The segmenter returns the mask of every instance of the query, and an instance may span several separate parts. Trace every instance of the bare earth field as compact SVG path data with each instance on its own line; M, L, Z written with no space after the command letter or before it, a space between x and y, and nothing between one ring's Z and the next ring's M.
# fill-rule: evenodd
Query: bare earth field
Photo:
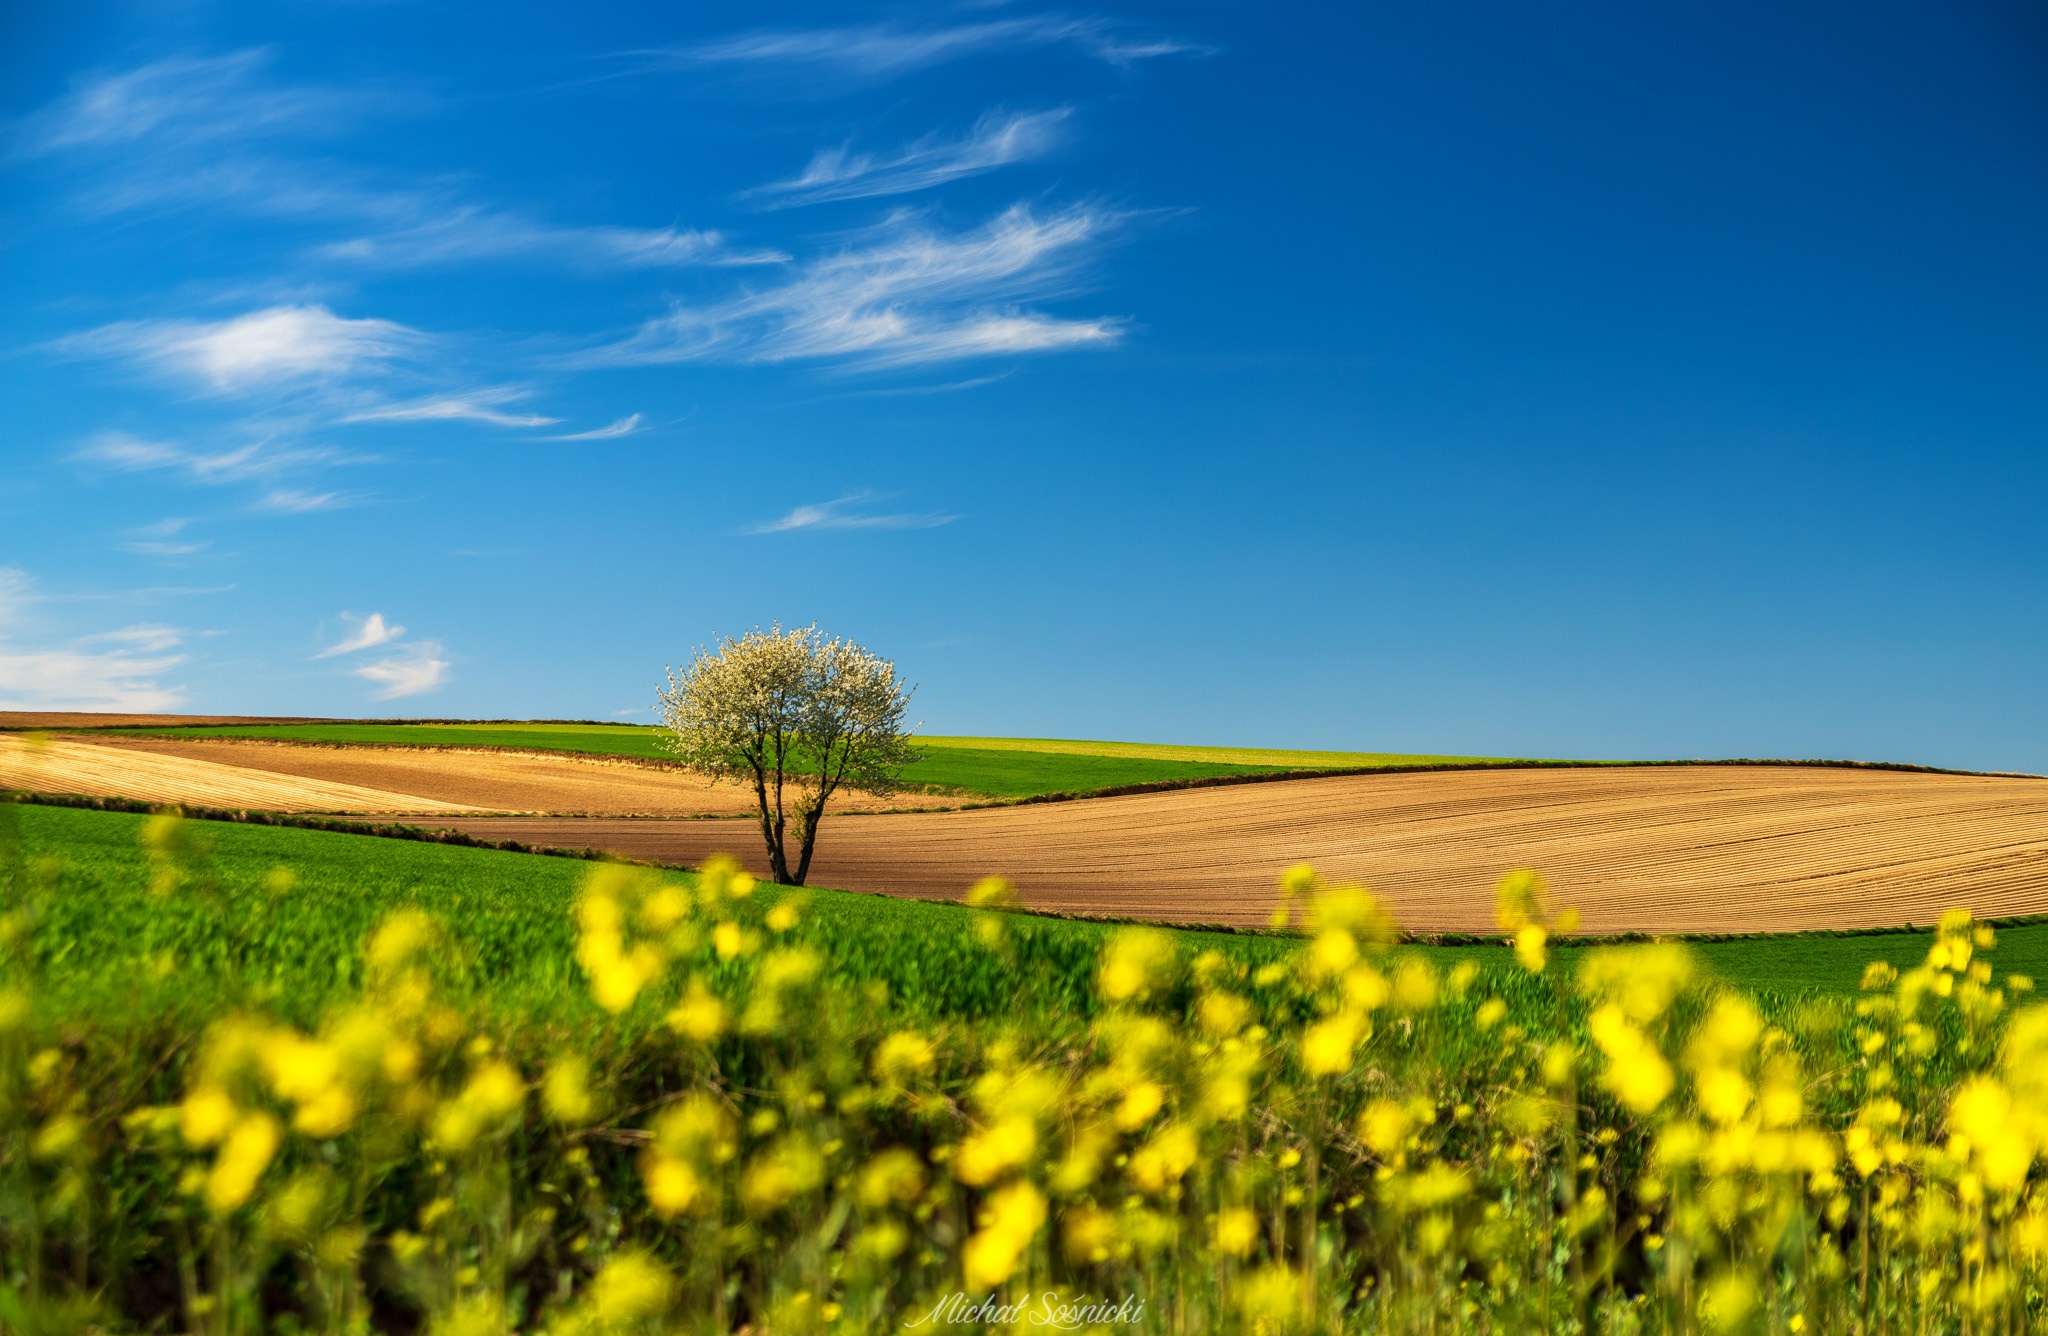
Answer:
M394 813L433 815L498 809L437 800L346 782L252 769L200 759L154 755L138 750L63 740L36 742L0 733L0 787L158 802L295 812Z
M31 784L20 767L36 763L20 742L0 733L0 786L220 806L359 814L418 814L452 811L567 813L619 816L737 816L753 812L752 791L732 784L714 785L686 772L619 759L505 751L308 746L255 741L90 737L54 741L51 753L61 753L70 779L60 782L53 771ZM853 794L847 810L886 810L933 805L931 797L909 794L891 802Z
M818 885L930 898L956 898L979 875L1009 875L1031 907L1072 913L1256 926L1268 919L1278 872L1296 860L1376 887L1405 926L1418 931L1493 931L1493 885L1504 871L1528 865L1546 873L1557 905L1578 905L1588 931L1765 931L1929 923L1950 905L1966 904L1983 916L2048 912L2048 781L1823 768L1681 767L1475 771L1320 778L951 813L827 818L812 879ZM481 837L604 850L655 861L692 865L713 852L733 853L760 872L764 863L753 830L739 823L461 818L445 823Z

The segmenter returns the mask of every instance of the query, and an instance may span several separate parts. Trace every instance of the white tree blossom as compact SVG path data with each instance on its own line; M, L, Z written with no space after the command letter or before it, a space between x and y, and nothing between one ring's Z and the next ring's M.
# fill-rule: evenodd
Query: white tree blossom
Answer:
M892 663L847 640L826 638L815 626L785 630L778 625L720 641L714 649L699 648L685 670L668 670L668 686L659 693L658 715L669 732L663 746L690 767L715 779L752 783L757 796L760 823L774 881L784 884L804 885L827 803L840 787L882 795L899 788L902 768L918 759L902 721L913 689L904 685Z

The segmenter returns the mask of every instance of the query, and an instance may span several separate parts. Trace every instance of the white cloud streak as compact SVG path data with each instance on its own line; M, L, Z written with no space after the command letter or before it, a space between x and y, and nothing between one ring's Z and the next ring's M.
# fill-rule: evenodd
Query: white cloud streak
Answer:
M374 699L385 700L422 694L435 690L447 681L451 672L451 663L443 657L444 649L438 642L423 641L406 647L398 653L351 670L354 675L378 686L378 690L372 693Z
M519 391L492 391L469 395L444 396L357 412L341 419L345 422L469 420L505 427L528 428L556 425L560 419L534 414L507 413L496 405L524 395Z
M193 379L213 392L236 392L283 382L334 378L378 368L425 343L424 335L388 320L340 318L322 305L279 305L216 322L172 321L120 322L66 338L55 345L61 351L87 355L124 355L166 372Z
M189 481L206 484L220 484L273 476L289 470L351 462L351 456L324 448L278 446L267 439L219 451L193 450L179 444L145 440L120 432L107 432L97 435L72 457L79 462L100 465L126 472L169 470L183 474ZM146 534L142 537L169 537L175 530L160 534Z
M775 207L911 193L1047 154L1058 142L1058 126L1071 114L1067 107L1034 113L986 113L965 138L948 140L929 135L886 155L855 154L845 147L817 151L801 176L746 192L751 196L768 198Z
M256 505L259 511L275 514L303 514L342 508L354 503L359 498L353 494L334 491L317 493L295 488L276 488L266 493Z
M1113 214L1079 207L1041 218L1018 205L971 233L940 235L910 217L899 217L838 253L805 262L786 282L705 306L678 305L628 338L571 360L571 365L634 365L697 361L777 362L807 359L840 359L871 366L899 365L1112 344L1122 335L1116 319L1063 319L1016 307L1019 301L1058 294L1072 286L1080 259L1118 220Z
M0 630L0 709L29 710L71 709L152 712L172 708L185 702L184 688L158 681L186 660L174 652L182 636L174 627L144 624L51 645L23 645ZM0 629L15 625L34 596L32 578L18 568L0 568Z
M68 94L21 122L11 137L16 154L30 157L88 149L126 148L141 144L195 146L289 133L328 131L352 121L359 112L397 100L372 89L341 90L308 85L280 86L263 77L272 57L267 50L251 49L211 58L175 57L120 72L101 71L80 78Z
M1065 45L1110 64L1121 66L1164 55L1202 53L1204 47L1172 38L1127 36L1099 18L1073 19L1046 15L937 27L914 28L897 25L871 25L837 28L756 30L698 44L627 53L648 60L653 68L725 68L778 70L802 76L806 91L817 92L819 79L838 85L874 83L975 55Z
M545 439L556 441L582 441L616 439L633 434L639 430L644 415L638 412L616 420L607 426L582 432L551 436Z
M339 615L342 621L355 624L354 629L335 644L318 652L313 658L322 659L357 652L397 640L405 634L406 627L386 623L381 613L372 613L360 619L346 613Z
M779 250L733 250L719 231L670 227L657 229L610 226L567 227L548 224L513 213L449 202L421 202L415 211L381 231L322 246L316 252L320 257L388 268L405 268L536 256L602 268L655 268L697 266L744 266L784 263L789 257Z
M179 539L180 535L191 521L183 518L171 518L128 531L130 539L120 545L120 550L131 554L158 557L175 557L195 554L212 546L211 540Z
M871 492L857 492L823 503L797 506L780 518L750 526L741 532L758 535L806 531L876 529L893 530L934 528L952 522L958 517L948 514L871 513L856 508L876 498Z

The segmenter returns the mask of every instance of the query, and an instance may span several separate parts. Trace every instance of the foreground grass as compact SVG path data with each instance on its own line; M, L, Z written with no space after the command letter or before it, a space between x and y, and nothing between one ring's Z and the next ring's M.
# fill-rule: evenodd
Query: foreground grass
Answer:
M227 1005L278 1005L305 1021L361 985L355 947L386 914L416 908L450 924L447 986L511 1018L584 1017L591 1008L575 963L569 912L590 865L570 859L318 831L224 823L188 823L191 892L168 898L151 891L157 868L140 844L145 817L66 808L15 806L24 853L47 877L38 947L51 1001L69 1014L102 1016L203 1013ZM991 953L960 906L814 889L800 937L825 949L833 970L853 983L880 983L902 1014L921 1019L1091 1015L1093 963L1113 928L1095 922L1011 915L1003 953ZM1754 938L1699 943L1694 949L1716 976L1746 988L1793 997L1808 991L1852 993L1872 960L1906 967L1925 949L1924 933L1895 932ZM1293 949L1285 938L1177 930L1190 951L1213 948L1254 969ZM2004 928L2000 956L2006 968L2048 978L2048 923ZM1469 960L1490 974L1513 972L1511 956L1502 946L1418 948L1447 968ZM1585 949L1561 946L1557 967L1570 973Z
M233 1006L266 1005L306 1021L362 985L357 948L380 919L399 909L418 909L450 924L444 983L467 1001L520 1023L586 1019L595 1014L575 962L570 911L590 864L547 856L288 828L193 821L184 827L186 880L176 896L152 890L158 869L140 843L148 817L65 808L11 805L24 854L42 879L36 947L48 1000L62 1014L103 1019L209 1014ZM1098 924L1039 917L1016 917L1002 953L992 953L976 935L972 917L959 907L822 890L813 892L800 937L829 951L834 971L851 982L881 984L897 1012L921 1019L1088 1014L1092 963L1109 929ZM1281 955L1291 943L1242 935L1191 932L1190 944L1220 947L1253 967Z
M1398 948L1370 895L1290 871L1282 886L1305 938L1170 933L759 887L730 865L681 874L341 835L0 804L0 1329L23 1336L104 1331L571 1336L849 1336L923 1326L1042 1326L1183 1334L1266 1333L2020 1333L2048 1319L2048 1012L2001 963L2011 942L1956 912L1909 971L1872 970L1859 995L1749 996L1711 978L1698 954L1668 943L1551 954L1541 884L1519 875L1501 887L1516 953Z
M942 736L917 739L921 757L904 775L909 782L938 790L1009 799L1154 783L1260 773L1443 764L1481 764L1512 759L1406 754L1199 747L1041 739L1015 739ZM671 758L659 745L661 730L641 725L526 723L323 723L105 730L123 735L180 738L233 738L349 745L384 745L531 749L661 760Z

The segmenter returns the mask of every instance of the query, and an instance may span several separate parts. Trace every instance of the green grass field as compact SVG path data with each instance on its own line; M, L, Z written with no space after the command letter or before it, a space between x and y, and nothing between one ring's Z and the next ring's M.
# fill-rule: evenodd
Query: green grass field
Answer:
M591 865L570 859L285 828L194 821L185 828L210 850L197 864L193 884L167 897L150 893L151 864L139 844L142 816L9 804L26 855L44 883L36 941L45 985L65 1012L105 1016L144 1012L193 1015L238 1005L263 1005L305 1020L358 987L358 946L381 916L399 906L416 906L448 922L457 939L448 960L458 986L500 1013L537 1021L582 1017L592 1005L574 962L570 907ZM973 935L973 916L958 907L818 890L801 932L819 946L837 973L859 982L880 981L906 1014L931 1017L1086 1015L1092 1008L1091 976L1107 926L1031 915L1009 915L1007 956L994 954ZM1925 954L1925 934L1877 933L1702 943L1697 948L1719 976L1754 989L1853 991L1866 962L1883 957L1903 967ZM2001 968L2048 977L2048 924L2007 928L1998 952ZM1293 943L1279 937L1191 932L1185 936L1256 966L1282 955ZM1427 948L1445 962L1468 958L1506 974L1514 967L1502 947ZM286 890L265 883L277 868L290 868L296 881ZM1567 970L1575 953L1567 947L1557 957Z
M1441 764L1484 764L1513 758L1205 747L1045 739L1019 739L939 736L918 738L922 759L905 772L906 781L936 790L1011 799L1055 793L1078 793L1129 785L1258 773ZM307 724L107 730L135 736L202 738L249 738L334 744L493 747L666 759L658 729L637 725L537 723L323 723Z
M587 861L341 833L4 803L0 813L0 1330L38 1332L884 1332L917 1325L959 1289L1175 1295L1169 1320L1130 1330L1411 1333L1450 1331L1739 1332L1869 1330L2041 1330L2038 1259L1982 1324L1957 1328L1978 1240L2021 1260L2042 1255L2015 1185L1974 1234L1915 1228L1968 1190L1917 1169L1959 1151L1953 1127L2042 1126L2039 1011L2000 1032L1980 970L1985 936L1888 934L1701 943L1707 979L1666 951L1614 951L1596 972L1570 947L1532 976L1498 946L1364 948L1342 927L1364 911L1340 891L1317 897L1318 938L1184 931L1176 944L1104 925L818 891L800 896L704 876L688 898ZM1834 1167L1874 1090L1893 1098L1902 1171L1878 1182L1921 1196L1844 1232L1859 1193ZM1729 1163L1702 1154L1688 1193L1738 1204L1723 1218L1662 1191L1662 1146L1711 1117ZM2003 929L1990 967L2003 975L2048 965L2048 923ZM1656 1269L1670 1239L1718 1262L1699 1301ZM1874 958L1927 963L1886 994L1844 995ZM1574 1229L1605 1246L1572 1250L1553 1203L1577 1190ZM1720 1323L1734 1285L1770 1321ZM1157 1244L1121 1255L1111 1245L1140 1229ZM397 909L426 910L441 927L387 919ZM1714 975L1757 990L1717 996Z

